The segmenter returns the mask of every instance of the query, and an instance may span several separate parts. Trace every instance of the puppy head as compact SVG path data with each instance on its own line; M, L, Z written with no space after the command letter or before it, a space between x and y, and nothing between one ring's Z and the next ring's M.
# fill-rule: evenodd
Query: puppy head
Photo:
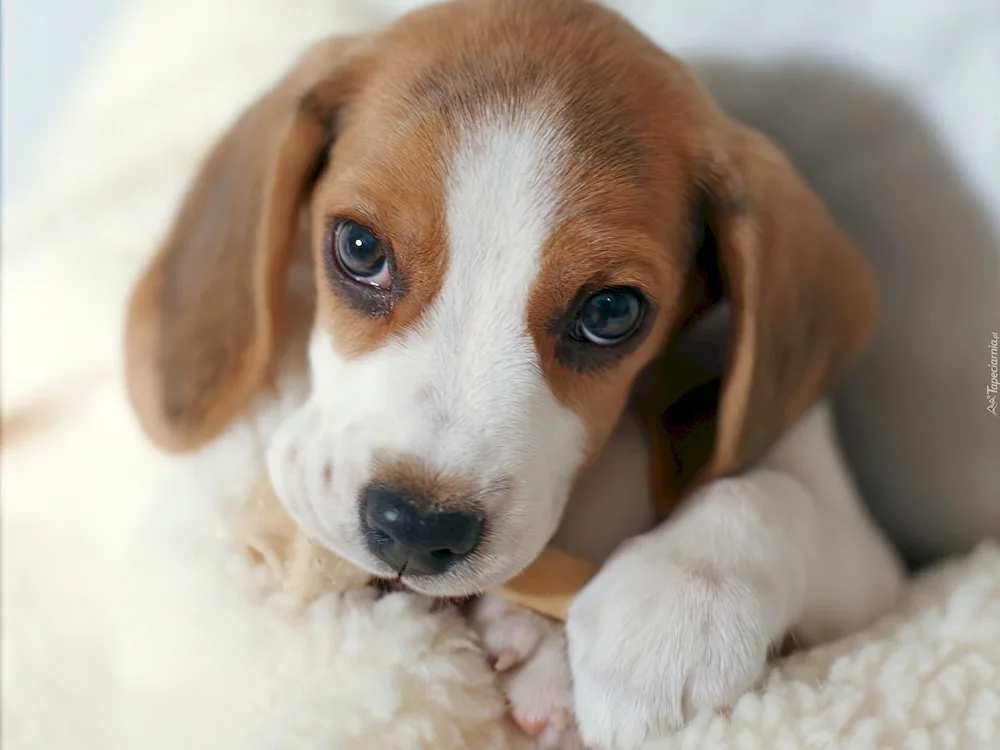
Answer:
M602 445L631 399L649 427L667 493L737 469L758 456L819 394L865 339L873 317L873 287L866 265L785 160L765 138L724 118L681 66L611 12L577 0L486 0L440 4L411 15L376 37L323 41L235 124L204 163L162 248L133 295L127 335L128 373L132 400L148 433L167 449L192 449L214 437L271 378L289 323L283 316L288 273L301 220L308 222L316 298L309 348L311 397L280 427L269 446L268 464L278 495L308 534L356 564L432 595L462 595L496 585L526 567L553 535L575 477ZM732 306L732 337L721 379L690 377L672 362L673 343L723 299Z

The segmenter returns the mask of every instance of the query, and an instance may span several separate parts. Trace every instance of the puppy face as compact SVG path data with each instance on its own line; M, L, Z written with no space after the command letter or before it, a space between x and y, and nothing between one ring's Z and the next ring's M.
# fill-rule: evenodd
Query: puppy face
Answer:
M682 69L616 16L588 2L491 0L437 5L406 18L375 38L321 43L234 127L205 164L160 255L133 297L128 340L132 397L151 434L170 447L189 448L212 436L270 377L283 328L279 318L298 217L306 207L317 302L308 347L311 395L279 429L268 450L268 466L278 495L307 534L364 568L433 595L464 595L509 579L534 559L556 530L574 480L612 431L643 373L690 322L726 290L735 310L735 337L723 391L703 420L709 430L667 429L662 463L685 475L731 470L762 447L805 407L857 342L862 319L826 291L860 275L847 244L783 162L723 118ZM760 235L793 232L801 222L807 250L764 269ZM765 277L778 286L808 279L809 307L791 331L780 319L800 302L799 294L761 295ZM674 397L647 387L642 394L654 431ZM713 227L708 254L698 225L707 204ZM811 323L820 315L832 320L830 342ZM776 221L770 212L782 199L795 214ZM680 445L692 433L702 445L691 451ZM765 358L757 357L764 336L770 347ZM220 222L220 207L236 225Z
M514 46L503 32L487 37L501 49L477 47L494 69L465 71L461 56L474 47L471 26L448 45L419 44L405 65L389 63L371 79L343 118L328 168L313 190L311 220L319 311L309 347L313 397L276 435L268 462L277 492L307 533L358 564L387 576L407 567L410 586L437 594L465 593L504 581L534 558L555 531L574 478L616 424L637 373L656 353L681 304L683 258L693 238L672 229L691 207L663 203L656 213L643 210L664 180L684 180L678 165L646 162L640 93L632 101L611 99L612 86L588 94L594 79L574 67L590 44L568 50L564 61L552 65L547 47L527 39ZM365 506L388 492L406 496L416 505L474 516L483 529L473 551L437 575L422 571L411 555L380 555ZM382 99L365 93L391 86L400 94ZM494 94L490 75L506 84L503 95Z

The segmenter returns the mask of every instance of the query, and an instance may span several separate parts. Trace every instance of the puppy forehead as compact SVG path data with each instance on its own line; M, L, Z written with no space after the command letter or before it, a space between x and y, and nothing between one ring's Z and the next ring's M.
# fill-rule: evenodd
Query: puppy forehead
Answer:
M449 290L474 302L477 298L498 313L503 309L523 320L524 302L538 271L542 249L553 228L560 202L559 177L571 146L558 120L542 110L527 113L485 111L462 125L457 146L449 165L445 204L449 243L451 276Z
M595 3L578 0L484 0L434 4L409 15L374 39L369 52L369 64L354 103L347 115L348 133L393 153L392 170L400 177L420 171L434 178L444 158L452 152L463 126L487 112L548 109L548 114L561 120L587 168L635 178L637 182L657 170L651 163L670 132L690 130L689 99L696 86L684 70L619 16ZM670 128L648 139L667 106Z
M684 175L671 129L658 129L666 87L664 61L620 18L588 3L555 1L517 3L496 0L492 2L447 4L417 14L382 39L395 54L381 56L345 113L332 160L333 187L321 201L331 209L361 206L361 218L371 215L393 243L408 290L389 320L334 322L335 338L351 338L347 353L363 353L383 344L388 337L418 326L445 292L444 278L462 278L460 296L477 283L492 292L529 288L541 274L546 298L554 305L601 269L640 257L635 242L616 240L617 230L664 240L680 222L669 201L686 188L680 179L664 181L664 175ZM681 105L668 112L675 131L683 131L690 118ZM522 313L506 295L505 316ZM574 238L603 236L609 241L579 242ZM499 311L485 293L478 301Z

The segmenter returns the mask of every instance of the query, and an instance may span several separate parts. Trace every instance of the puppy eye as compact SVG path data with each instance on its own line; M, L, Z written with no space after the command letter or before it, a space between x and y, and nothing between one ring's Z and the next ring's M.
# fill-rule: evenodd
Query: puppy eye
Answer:
M386 250L383 244L370 229L349 219L345 219L338 222L335 228L333 252L338 266L347 275L359 283L386 289L391 286L391 278Z
M644 299L637 290L629 288L605 288L587 298L581 306L575 322L573 338L600 346L610 346L623 342L637 331L641 323L645 306Z

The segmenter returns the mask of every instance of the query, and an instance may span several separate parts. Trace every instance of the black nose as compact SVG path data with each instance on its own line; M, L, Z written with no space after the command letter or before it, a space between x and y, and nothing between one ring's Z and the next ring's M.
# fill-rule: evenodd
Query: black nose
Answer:
M362 500L361 518L368 546L372 553L397 571L404 569L409 573L439 574L466 557L476 548L482 538L484 523L481 515L473 511L452 509L435 509L430 501L397 488L375 485L365 489Z

